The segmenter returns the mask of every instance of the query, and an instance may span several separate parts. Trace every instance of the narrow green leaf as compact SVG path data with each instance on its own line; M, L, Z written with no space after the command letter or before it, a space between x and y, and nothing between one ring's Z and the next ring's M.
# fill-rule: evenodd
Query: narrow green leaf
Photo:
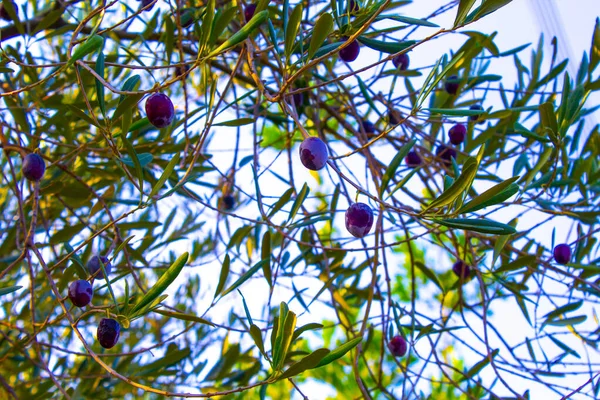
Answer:
M397 170L401 163L415 144L417 140L413 139L402 146L396 155L395 155L390 164L387 168L382 178L380 189L380 196L383 196L383 194L387 188L391 179L395 176Z
M202 20L201 31L200 50L199 54L204 54L205 51L210 43L211 37L211 32L213 28L213 24L215 19L215 9L216 5L215 0L209 0L206 6L204 15Z
M266 262L266 260L262 260L257 263L251 268L247 271L237 280L228 288L221 294L221 297L224 297L231 292L235 290L239 287L251 277L260 269L261 269Z
M314 323L310 323L300 327L295 330L293 335L292 337L292 341L293 341L300 337L301 334L309 330L321 329L323 326L322 324Z
M299 361L293 364L281 375L276 379L280 380L290 378L298 375L307 370L316 368L321 361L330 353L330 350L325 348L321 348L316 350L310 354L306 356Z
M450 204L456 200L460 196L470 187L476 175L478 168L478 163L474 157L469 157L465 163L462 171L459 177L453 182L451 186L444 191L441 195L434 200L426 207L425 211L434 208L439 208Z
M478 20L494 12L508 4L513 0L484 0L480 7L474 10L472 14L467 17L467 22L473 22Z
M105 102L105 90L104 86L97 78L95 81L96 85L96 89L99 106L101 111L104 116L106 115ZM105 74L104 71L105 67L104 66L104 62L105 58L103 53L100 53L95 65L95 71L100 77L104 78Z
M186 252L176 259L172 265L168 268L154 285L137 303L130 312L131 316L135 315L137 311L139 311L146 306L150 304L164 292L167 288L177 277L185 265L190 254Z
M546 319L547 321L555 319L560 316L569 312L575 311L576 310L580 308L583 304L583 300L580 300L573 303L570 303L560 307L548 313L542 317Z
M68 67L72 66L76 61L92 53L101 49L104 43L104 39L102 36L94 35L89 37L86 41L79 45L73 53L71 57L68 61L66 65Z
M306 183L305 182L301 190L293 204L292 209L289 216L288 221L291 221L295 216L302 205L302 204L308 195L310 191L310 190Z
M500 223L487 219L472 219L459 218L455 219L443 219L445 220L434 219L433 221L441 225L456 229L462 229L482 233L501 235L513 234L517 232L512 226Z
M187 321L195 322L211 326L215 326L213 323L203 318L197 316L184 313L180 312L176 312L167 310L154 310L153 312L172 318Z
M410 25L424 26L429 27L439 27L439 25L426 20L397 15L382 15L377 19L390 19L399 22L406 23Z
M236 119L219 123L214 124L211 126L224 126L235 127L242 126L254 123L255 119L253 118L238 118L240 119Z
M475 2L475 0L460 0L456 17L454 23L454 28L455 28L462 25L466 19L467 16L469 12L473 6Z
M443 292L445 292L445 290L441 282L435 273L424 264L422 262L416 261L415 262L415 266L428 278Z
M374 111L378 113L379 115L379 112L373 101L373 100L370 95L367 87L360 77L357 75L355 76L358 82L359 88L364 98Z
M136 106L143 96L143 94L135 94L126 96L124 100L120 102L115 111L112 117L112 122L115 123L118 119L126 110L130 110Z
M274 356L273 362L274 364L274 368L277 372L282 369L290 346L291 345L293 333L296 326L297 318L295 312L289 311L286 316L284 325L283 326L283 330L279 330L279 333L281 333L281 341L277 342L279 346L277 353L277 357Z
M263 272L267 281L271 287L273 286L271 270L271 238L270 231L267 230L263 236L261 250L261 254L262 260L266 261L263 267Z
M368 38L363 36L359 36L358 41L368 47L374 50L390 54L398 53L408 48L416 43L416 41L392 42L386 42Z
M229 254L226 254L221 270L218 284L215 292L214 297L215 298L218 296L223 289L226 283L229 274L230 268L230 259Z
M151 153L142 153L138 154L138 159L142 168L149 164L153 159L153 157ZM120 158L120 160L125 164L130 167L135 167L135 163L134 162L131 158L127 157Z
M590 51L590 61L588 69L590 76L596 68L600 62L600 17L597 17L591 46Z
M159 179L155 184L150 193L148 198L152 199L159 191L172 174L175 168L179 161L180 157L180 153L178 151L169 162L166 167Z
M316 22L315 26L312 31L312 35L308 51L308 60L312 59L318 50L323 44L332 30L334 22L333 23L333 18L330 13L323 13Z
M498 195L504 192L516 181L520 178L517 176L506 180L496 185L479 195L474 198L469 202L461 207L458 211L459 214L477 211L484 207L481 205L487 204L488 201ZM507 199L503 199L503 201Z
M460 380L465 380L474 378L477 374L485 368L490 362L490 357L486 356L483 360L474 365L470 370L466 372L464 377ZM498 355L500 349L496 349L492 351L490 355L492 360L493 359Z
M278 211L286 204L288 203L294 191L293 188L289 188L280 198L273 206L271 210L268 215L269 219L271 217Z
M414 168L401 180L396 185L390 192L386 198L388 198L392 196L395 192L403 187L410 179L413 175L417 173L418 168Z
M22 286L12 286L8 287L0 288L0 296L1 296L12 293L22 288Z
M528 255L526 256L522 256L511 262L503 265L498 268L495 272L500 273L509 272L514 271L532 264L537 261L537 257L533 255Z
M286 29L285 36L285 56L289 63L290 54L291 54L294 43L297 36L299 27L302 20L302 10L303 12L302 2L299 2L293 10L288 22Z
M251 324L249 332L252 338L262 354L264 354L266 359L266 353L264 347L264 343L262 338L262 334L259 328L255 324Z
M269 13L267 10L256 13L250 21L246 24L237 32L228 39L222 44L211 52L206 58L211 58L216 56L233 47L240 43L246 39L263 23L269 18Z
M483 112L479 110L461 109L449 109L433 108L429 108L427 109L423 109L432 113L453 116L468 116L479 115Z
M319 362L315 368L318 368L326 365L344 356L348 352L355 347L362 341L363 337L358 337L351 340L332 351L327 355Z
M135 166L136 172L137 174L140 193L141 193L143 197L143 172L142 167L135 149L129 140L126 135L121 135L121 139L129 155Z
M571 326L579 324L584 322L587 318L587 316L583 315L579 316L573 317L568 318L548 321L545 322L545 325L556 326Z

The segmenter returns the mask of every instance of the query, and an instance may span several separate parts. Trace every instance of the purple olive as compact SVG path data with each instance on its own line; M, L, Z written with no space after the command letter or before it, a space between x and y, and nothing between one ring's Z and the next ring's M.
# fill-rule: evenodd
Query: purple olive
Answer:
M227 211L231 210L234 208L235 202L235 198L231 195L224 195L221 199L222 208Z
M22 167L22 171L23 175L27 180L36 182L40 180L43 176L45 171L45 163L43 159L39 154L33 153L29 153L24 157Z
M302 106L303 106L304 100L304 93L302 92L298 92L300 93L294 93L292 97L293 97L294 105L298 108Z
M244 15L246 22L250 21L254 15L256 10L257 6L256 4L250 4L245 8L244 13Z
M396 357L403 357L406 353L408 349L408 345L406 341L402 336L396 335L390 341L388 345L388 347L391 353Z
M93 296L93 290L92 286L88 281L84 280L78 280L71 283L68 290L68 296L72 303L74 305L78 307L84 307L89 304Z
M376 128L374 124L371 121L367 120L362 120L361 123L363 129L365 133L369 134L373 134L376 132Z
M404 71L408 69L410 62L409 56L405 53L403 53L393 58L392 61L395 67L401 71Z
M470 120L475 122L475 120L477 124L483 124L486 122L483 120L478 121L481 116L481 114L476 114L478 115L471 115L469 118ZM476 105L472 105L470 108L470 110L474 110L481 111L483 112L483 108L481 105L477 104Z
M455 124L449 131L449 138L451 143L455 145L459 145L464 142L466 135L467 130L465 126L461 124Z
M174 70L174 74L176 78L180 77L186 73L191 68L187 65L182 65L184 66L176 66Z
M346 227L349 233L358 238L362 238L370 232L374 221L373 211L367 204L361 203L354 203L346 210L345 217L345 221Z
M147 6L153 2L155 0L141 0L141 8L143 8ZM144 11L148 12L152 10L156 4L155 2L153 5L148 8L144 10Z
M457 93L460 86L460 80L458 76L454 75L452 75L446 80L444 85L445 89L448 94L454 95Z
M560 244L556 246L555 246L553 250L554 259L558 264L565 265L569 263L571 258L572 253L571 252L571 248L566 244Z
M471 268L465 263L464 262L459 260L453 265L452 269L455 274L458 278L462 280L466 280L469 277Z
M346 62L351 62L357 59L358 55L359 55L360 49L359 43L355 40L348 45L348 46L344 48L339 51L339 55L342 60ZM348 38L344 38L345 41Z
M444 164L449 165L451 165L452 161L451 160L452 158L456 159L457 155L456 151L454 149L443 144L442 144L437 148L436 152L436 156L440 158Z
M145 105L146 114L148 119L151 124L158 128L163 128L169 126L173 121L175 113L173 104L167 95L160 93L155 93L148 98Z
M327 163L328 155L327 147L321 139L316 137L309 137L302 142L299 149L300 159L303 165L308 169L317 171L323 169Z
M108 259L108 258L104 256L94 255L88 260L87 267L89 272L91 276L93 276L97 278L102 276L106 279L103 273L101 267L100 262L101 260L103 264L107 274L110 275L111 271L111 264Z
M407 166L414 168L420 166L422 162L422 160L418 153L414 151L409 151L409 152L405 158L405 163L406 161Z
M113 347L117 344L120 334L120 324L116 320L107 318L103 318L98 326L97 331L97 338L100 344L104 348L109 349Z

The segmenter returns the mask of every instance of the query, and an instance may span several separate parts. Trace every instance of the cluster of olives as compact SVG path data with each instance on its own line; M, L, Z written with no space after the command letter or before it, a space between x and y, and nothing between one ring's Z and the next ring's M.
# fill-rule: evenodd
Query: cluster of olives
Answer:
M77 280L71 283L68 290L68 297L74 306L82 308L90 304L93 296L93 287L92 285L95 276L101 274L104 279L108 280L108 276L111 271L111 264L106 256L95 255L90 258L87 264L88 271L92 277L92 283L91 283L86 280ZM109 349L113 347L117 344L120 334L120 325L116 320L109 318L103 318L100 322L97 329L97 338L102 347ZM107 275L102 271L101 264L102 262Z

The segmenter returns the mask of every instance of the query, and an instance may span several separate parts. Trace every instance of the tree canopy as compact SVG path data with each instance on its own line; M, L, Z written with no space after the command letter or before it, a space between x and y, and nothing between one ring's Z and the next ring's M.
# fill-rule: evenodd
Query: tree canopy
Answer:
M451 0L429 15L407 15L404 10L411 0L295 0L103 1L1 2L0 71L2 78L0 128L0 399L68 398L391 399L530 399L535 391L559 398L598 398L600 389L597 305L599 301L600 129L589 117L600 107L588 98L600 89L600 22L596 22L590 49L579 61L559 59L554 38L552 55L544 54L544 39L509 49L497 47L494 34L472 30L471 25L510 4L512 0ZM414 55L422 45L448 35L460 35L462 46L441 54L434 65L425 65ZM500 76L493 66L512 60L511 72ZM440 27L439 18L452 14L453 25ZM566 71L574 63L576 76Z

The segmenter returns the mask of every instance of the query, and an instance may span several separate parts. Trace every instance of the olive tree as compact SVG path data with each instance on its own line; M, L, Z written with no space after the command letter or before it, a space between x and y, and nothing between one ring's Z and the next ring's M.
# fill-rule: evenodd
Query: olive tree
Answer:
M470 25L511 4L511 0L451 0L429 15L407 15L404 9L411 1L371 0L172 1L30 2L18 4L3 0L0 15L2 110L0 117L0 388L1 398L162 398L527 399L533 390L560 398L597 398L600 387L596 307L600 294L598 232L600 131L586 118L599 107L586 100L599 89L600 27L597 22L590 49L579 62L559 59L556 52L544 55L544 40L510 49L498 48L495 34L473 31ZM460 37L461 47L445 51L432 66L418 60L419 48L450 34ZM512 70L498 75L493 66L509 60ZM566 73L570 61L578 74Z

